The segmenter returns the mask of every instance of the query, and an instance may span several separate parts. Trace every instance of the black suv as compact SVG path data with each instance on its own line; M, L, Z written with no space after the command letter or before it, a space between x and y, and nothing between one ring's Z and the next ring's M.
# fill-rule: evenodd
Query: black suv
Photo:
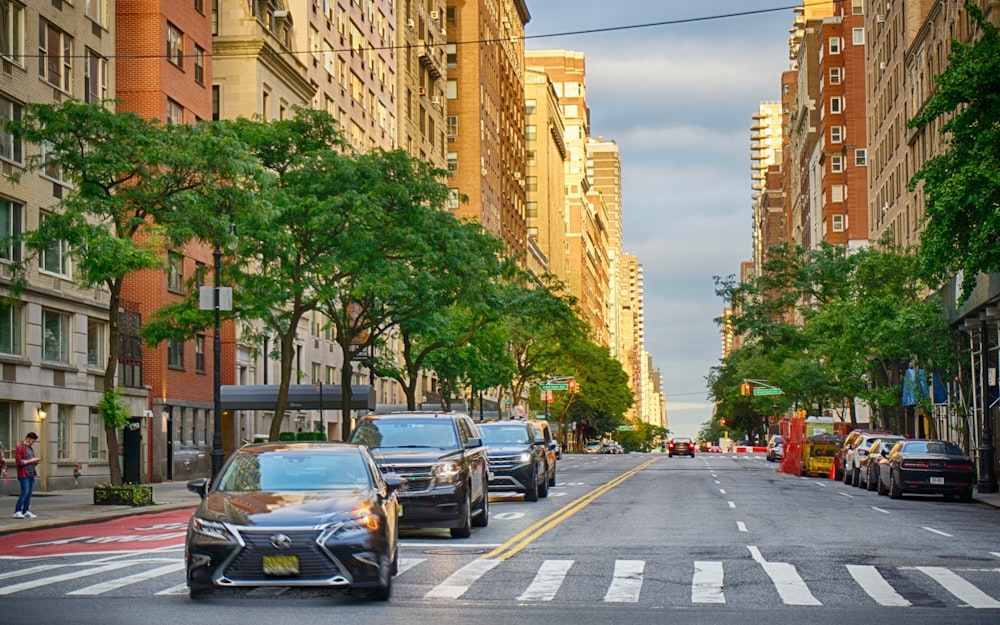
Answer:
M479 429L486 447L492 476L489 482L490 491L510 491L523 493L526 501L537 501L539 497L548 497L547 449L544 439L536 436L535 430L529 422L515 420L513 421L496 421L480 424Z
M544 420L529 420L528 423L534 428L536 441L540 440L544 442L547 482L550 487L556 485L556 466L557 460L560 454L559 445L553 436L551 431L549 422Z
M450 528L451 536L458 538L470 537L472 526L485 527L489 520L489 504L488 491L489 467L485 448L475 424L468 415L451 412L403 412L388 414L372 414L360 418L349 441L367 446L384 474L395 474L406 482L397 494L402 507L401 526Z

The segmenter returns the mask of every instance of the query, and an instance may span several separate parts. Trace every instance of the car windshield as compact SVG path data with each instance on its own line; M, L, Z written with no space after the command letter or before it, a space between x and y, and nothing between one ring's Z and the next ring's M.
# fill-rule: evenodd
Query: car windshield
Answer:
M515 445L528 444L533 442L529 440L527 428L523 425L515 425L506 426L484 426L479 428L485 444L490 445Z
M218 490L229 492L270 491L308 491L365 488L370 487L370 478L360 453L331 453L300 451L277 451L260 453L240 450L232 459L219 481Z
M351 437L352 442L364 444L370 448L435 448L448 449L457 447L458 443L452 420L431 418L421 419L394 419L373 419L362 422Z
M943 441L916 441L906 443L901 451L905 453L925 453L955 455L964 455L964 452L956 445L952 443Z

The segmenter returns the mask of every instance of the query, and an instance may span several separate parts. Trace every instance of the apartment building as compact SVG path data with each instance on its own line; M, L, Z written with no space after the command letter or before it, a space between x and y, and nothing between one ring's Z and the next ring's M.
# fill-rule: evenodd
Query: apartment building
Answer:
M607 346L612 358L620 361L624 358L621 343L623 329L621 325L622 294L625 286L622 270L623 238L621 163L619 146L613 141L599 137L589 139L587 143L587 163L588 176L592 184L592 192L599 195L605 208L606 230L607 285L604 291L604 316L605 336L603 345Z
M95 407L101 396L108 350L109 294L104 288L82 288L74 282L76 270L66 246L56 241L29 270L28 285L17 304L0 304L0 441L8 453L32 430L41 436L34 449L43 462L39 466L40 490L71 488L78 463L84 476L108 476L108 460L103 423ZM6 29L0 40L0 118L20 119L24 103L58 103L72 98L88 102L99 102L115 96L115 16L109 3L97 2L5 2L0 5L0 21ZM24 172L28 158L38 154L41 146L26 144L0 130L0 232L0 237L33 229L71 188L58 169L49 166L30 173ZM135 367L117 367L123 396L133 415L143 415L148 394ZM16 245L0 250L0 300L9 294L10 261L23 259L25 250ZM16 481L0 486L0 492L16 492ZM19 185L12 184L10 174L25 173Z
M411 155L443 169L448 166L448 146L455 138L451 124L452 116L447 115L447 89L448 69L454 58L457 44L448 44L446 20L447 12L445 0L422 2L415 0L403 0L397 3L397 20L396 81L398 132L397 144Z
M541 270L563 281L568 281L566 226L564 167L568 155L564 137L565 127L556 90L547 72L527 67L525 83L526 140L525 147L526 231L529 242L534 242L540 250L541 258L539 262Z
M780 194L780 187L776 190L772 185L781 182L782 140L782 103L777 101L762 101L753 115L750 129L751 165L753 257L756 269L759 272L768 248L782 241L783 231L775 232L778 226L783 227L783 206L779 206L775 215L774 197Z
M448 0L445 27L448 39L447 67L448 167L452 172L450 209L459 217L476 220L489 232L502 238L511 257L525 252L526 231L525 166L525 78L524 27L531 18L524 0L512 0L463 2ZM459 201L464 196L468 202Z

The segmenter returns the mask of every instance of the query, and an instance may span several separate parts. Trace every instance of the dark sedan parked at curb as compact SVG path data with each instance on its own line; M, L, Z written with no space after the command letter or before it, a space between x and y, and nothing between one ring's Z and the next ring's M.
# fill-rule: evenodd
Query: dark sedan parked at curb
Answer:
M488 456L491 474L489 488L491 492L510 491L524 494L525 500L533 502L548 496L549 481L546 466L546 443L544 439L538 438L531 424L525 421L496 421L478 425Z
M399 412L383 414L370 414L359 419L349 442L367 445L384 474L396 474L406 482L398 495L402 507L401 526L424 528L448 528L454 538L469 538L473 527L486 527L489 521L489 502L488 491L489 469L486 451L476 426L468 414L453 412Z
M403 481L393 476L383 476L366 447L341 443L291 443L250 444L233 453L212 486L205 477L188 482L188 488L203 498L189 522L185 547L186 578L191 598L200 598L220 588L275 586L337 587L360 590L375 600L388 600L398 563L398 503L396 493Z
M973 461L954 443L938 440L904 440L896 443L889 451L882 452L886 462L879 462L880 471L877 490L880 495L888 494L893 498L901 498L904 493L942 494L946 498L958 498L962 501L971 501L976 477Z

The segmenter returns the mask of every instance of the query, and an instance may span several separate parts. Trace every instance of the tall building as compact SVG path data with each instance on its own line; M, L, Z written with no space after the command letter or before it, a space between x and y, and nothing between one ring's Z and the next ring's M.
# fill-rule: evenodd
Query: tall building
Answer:
M564 170L565 162L568 155L564 137L564 124L558 97L552 82L544 71L527 68L525 84L526 137L525 146L526 231L529 242L535 242L539 250L540 257L538 262L540 269L565 282L568 278Z
M431 163L443 170L449 165L448 157L449 145L455 137L450 124L451 116L446 116L448 71L456 44L447 44L446 0L435 0L429 3L410 0L396 3L397 11L395 29L397 33L396 70L397 86L395 90L398 122L398 145L412 156Z
M623 291L626 287L625 276L622 271L623 239L622 215L621 155L618 145L613 141L607 141L600 137L587 142L588 167L588 176L592 183L591 192L598 194L605 208L606 229L607 283L603 299L604 313L604 323L606 335L604 344L608 347L612 358L621 361L625 357L621 346L622 324L621 315Z
M1 303L10 292L10 262L25 258L26 250L16 244L0 250L0 442L9 453L32 430L41 436L34 449L39 458L40 490L72 488L76 463L82 465L83 476L108 476L108 461L103 422L95 408L103 392L103 377L109 349L109 292L101 287L81 288L74 280L79 274L64 243L56 241L29 268L28 283L18 304ZM0 119L20 119L25 103L57 104L71 98L96 103L115 97L116 82L112 60L115 56L115 16L106 3L56 2L0 2L0 72ZM59 169L47 166L29 173L25 169L29 159L40 154L41 146L23 143L0 129L0 237L32 230L71 188ZM149 395L134 364L117 367L123 397L133 415L142 415ZM24 174L17 186L9 178L15 174Z
M752 227L753 241L753 260L759 273L767 249L783 240L783 206L774 206L776 194L780 199L781 165L783 156L782 145L782 103L777 101L762 101L753 117L751 128L751 164L753 223Z
M448 117L448 167L452 170L450 207L459 218L470 218L479 222L485 229L504 240L509 255L521 255L526 248L525 187L521 185L525 174L525 83L524 26L531 18L524 0L470 1L448 0L446 20L448 47L447 113ZM469 201L461 202L463 196Z

